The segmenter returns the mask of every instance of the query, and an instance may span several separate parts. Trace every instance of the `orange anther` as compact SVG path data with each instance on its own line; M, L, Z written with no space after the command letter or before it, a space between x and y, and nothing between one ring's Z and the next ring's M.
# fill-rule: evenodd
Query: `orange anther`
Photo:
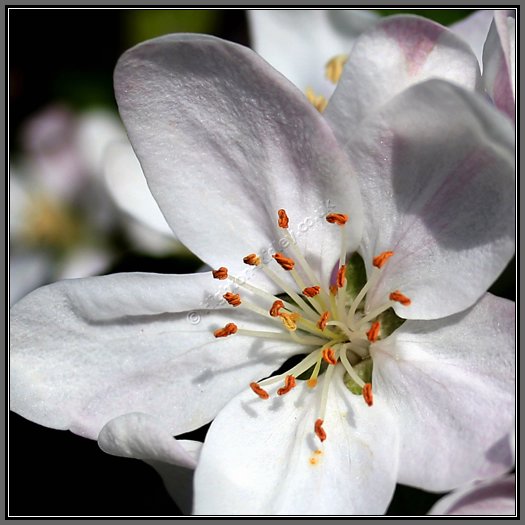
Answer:
M339 213L331 213L326 216L327 223L328 222L332 224L336 224L341 226L345 225L348 220L348 215Z
M337 361L335 357L335 354L332 348L327 348L322 351L322 356L325 361L326 362L331 365L336 365Z
M323 420L321 419L317 419L315 423L314 428L315 433L322 443L326 438L326 433L324 429L322 428Z
M296 386L295 376L291 375L287 375L285 378L285 386L277 390L277 394L279 395L283 395L287 393Z
M261 264L261 259L255 254L249 254L243 258L243 262L248 265L255 266L257 266Z
M214 335L217 338L224 337L235 334L236 333L238 328L236 327L238 326L233 323L227 323L224 328L219 329L215 330Z
M344 265L339 268L337 275L336 283L338 288L343 288L345 284L346 278L346 265Z
M310 378L307 382L307 386L312 389L317 385L317 379L315 378Z
M289 220L285 210L284 209L280 209L279 211L278 209L278 218L279 216L278 223L279 227L284 228L288 228Z
M307 297L309 297L311 298L319 294L320 292L320 287L318 286L311 286L313 287L308 287L303 290L303 294Z
M276 300L272 305L272 306L269 311L270 315L273 317L278 317L279 315L279 311L284 307L284 303L280 300Z
M399 291L395 291L389 294L389 296L390 300L395 301L400 303L404 306L408 306L411 304L411 300L400 292Z
M268 399L269 395L267 391L266 391L255 382L251 382L249 386L250 386L254 393L258 395L261 399Z
M373 258L373 265L378 268L382 268L389 258L394 255L394 251L386 251Z
M330 312L328 310L321 315L320 319L317 324L317 325L320 330L324 330L330 316Z
M363 397L368 406L372 406L373 404L373 400L372 385L371 383L367 383L363 386L362 393Z
M374 342L377 341L379 335L380 327L380 322L376 321L377 322L373 322L370 328L367 333L367 337L370 342Z
M295 264L295 262L290 258L286 257L282 254L281 253L277 253L271 256L276 260L276 261L284 270L289 271L293 269Z
M331 285L330 288L330 293L333 295L337 295L338 291L338 287L335 285Z
M223 295L223 297L230 305L235 307L240 305L241 303L240 295L239 294L235 294L231 292L227 292L227 293Z
M215 279L223 280L227 278L228 276L228 269L225 267L220 267L219 269L215 270L212 271L212 274Z

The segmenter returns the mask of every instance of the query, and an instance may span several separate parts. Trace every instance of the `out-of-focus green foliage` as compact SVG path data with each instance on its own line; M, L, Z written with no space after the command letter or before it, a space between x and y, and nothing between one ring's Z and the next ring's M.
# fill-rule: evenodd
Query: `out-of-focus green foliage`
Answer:
M124 12L124 40L126 45L134 45L142 41L156 37L165 34L179 32L206 33L214 33L218 26L221 14L221 12L216 10L161 10L130 10Z
M449 25L466 17L473 12L473 10L451 9L383 9L379 10L375 10L382 16L388 16L398 14L412 14L424 17L435 21L443 25Z

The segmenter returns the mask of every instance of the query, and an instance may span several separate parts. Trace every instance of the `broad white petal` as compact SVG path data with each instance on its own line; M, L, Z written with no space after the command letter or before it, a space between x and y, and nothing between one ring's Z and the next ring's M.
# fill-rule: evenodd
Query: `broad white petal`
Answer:
M515 382L515 321L514 302L487 294L473 307L467 311L448 318L432 321L407 321L389 337L373 345L371 352L374 363L374 399L384 396L396 413L401 440L398 482L433 491L447 491L477 479L484 479L500 475L509 470L513 463L508 444L508 431L513 423Z
M325 78L325 65L332 57L350 52L357 37L380 20L379 16L368 10L295 10L258 9L247 11L252 44L255 51L304 92L309 86L317 93L329 98L336 86Z
M516 511L516 491L515 474L487 481L475 483L451 493L439 500L429 511L428 515L515 515Z
M196 466L202 443L188 440L176 440L154 417L140 413L131 413L113 419L104 426L98 437L98 442L101 449L109 454L143 460L155 468L162 477L166 487L172 497L184 514L191 514L193 495L193 471Z
M343 385L343 367L338 367L330 385L327 409L323 427L328 436L322 444L314 433L314 424L319 415L320 394L324 383L324 375L314 390L308 389L305 381L299 381L297 387L284 396L261 400L250 390L239 395L222 410L209 429L195 475L195 501L194 514L302 515L384 514L393 493L397 474L398 442L397 431L388 408L380 401L372 407L367 406L361 396L352 395Z
M110 145L106 150L104 162L104 168L105 180L111 196L120 208L133 217L150 228L163 234L173 240L174 236L148 186L139 162L129 142L118 142Z
M484 65L483 80L484 86L498 108L506 114L515 123L515 59L516 22L514 11L496 10L483 52L483 61Z
M453 32L469 44L476 57L481 69L482 67L482 59L483 49L494 14L494 10L482 9L476 11L464 19L451 25L450 28Z
M339 253L339 233L337 228L327 228L322 217L331 209L350 214L352 219L348 226L349 246L357 245L362 230L359 191L346 157L337 144L327 123L296 88L252 51L244 47L209 36L180 34L161 37L142 44L126 52L119 61L115 75L116 94L121 114L151 190L169 224L183 243L212 268L226 264L234 274L245 269L241 259L249 253L268 254L280 250L283 236L277 227L276 213L281 207L287 210L298 242L327 278Z
M222 406L252 380L260 379L281 365L290 355L301 352L301 347L276 340L249 338L239 335L217 339L213 335L214 330L234 321L241 327L279 331L274 325L251 319L255 316L232 309L210 311L216 305L214 281L209 274L181 275L118 274L100 277L59 282L35 291L12 308L10 330L11 352L10 363L11 409L28 419L53 428L69 429L78 434L93 438L110 419L129 412L139 411L158 417L167 430L175 435L195 429L210 421Z
M429 79L438 78L452 82L470 90L480 88L481 82L478 62L467 44L460 38L444 27L427 19L410 15L387 17L372 30L364 34L356 41L342 76L325 113L341 143L351 139L356 133L356 126L368 115L377 110L396 95L411 86Z
M383 269L380 280L367 297L368 308L372 309L384 303L390 292L398 289L413 301L408 308L396 303L395 310L401 317L423 319L443 317L468 308L484 293L504 269L515 251L514 233L515 183L514 150L514 132L508 120L482 98L445 82L434 80L413 87L394 99L379 114L362 124L359 135L348 145L350 154L360 178L366 220L361 249L370 275L373 257L385 251L395 251Z

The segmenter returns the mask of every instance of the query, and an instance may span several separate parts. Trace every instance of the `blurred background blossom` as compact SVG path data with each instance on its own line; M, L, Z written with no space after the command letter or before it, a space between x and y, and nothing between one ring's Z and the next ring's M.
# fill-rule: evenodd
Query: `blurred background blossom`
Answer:
M171 32L198 32L211 34L254 48L304 92L312 87L311 97L329 97L336 83L325 78L325 62L349 51L356 37L383 17L409 12L430 18L452 29L469 43L483 67L483 46L492 22L492 12L454 9L338 11L329 12L298 11L294 14L267 10L231 10L67 9L20 9L9 11L10 35L9 101L10 105L9 198L9 301L13 303L37 287L56 280L125 271L180 273L197 271L202 263L186 250L173 235L151 195L117 113L113 95L112 72L119 56L128 48L144 40ZM19 515L176 515L181 513L163 488L161 480L148 465L102 454L96 444L69 433L43 428L11 413L10 425L11 485L10 514ZM425 515L441 496L399 486L388 512L393 515ZM514 26L501 23L490 30L493 50L490 69L502 57L508 61L514 45L508 38ZM490 291L514 300L514 263L512 263ZM514 86L514 70L508 62L509 85ZM27 497L28 475L31 479L31 498ZM203 440L206 429L191 438ZM98 478L97 487L89 480ZM75 475L75 486L68 481Z

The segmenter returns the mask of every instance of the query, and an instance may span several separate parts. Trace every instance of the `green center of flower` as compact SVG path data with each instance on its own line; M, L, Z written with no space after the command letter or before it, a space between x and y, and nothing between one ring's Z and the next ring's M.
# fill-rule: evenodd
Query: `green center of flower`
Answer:
M261 399L268 399L270 395L266 389L270 385L282 383L276 395L285 395L298 385L297 380L301 380L309 388L315 388L320 374L325 373L317 418L314 423L314 432L322 442L327 438L323 427L330 385L336 366L342 366L345 370L344 380L347 387L354 394L361 395L368 406L373 406L371 346L380 339L386 337L403 322L393 312L392 306L397 302L409 307L411 300L399 291L392 291L384 303L370 311L365 310L366 293L377 283L383 267L394 253L390 251L381 253L373 259L373 270L368 280L362 259L355 253L347 263L346 236L345 228L349 216L339 213L329 213L325 221L340 229L340 255L335 278L328 286L323 286L320 279L307 261L288 229L289 220L285 210L278 210L278 224L284 234L290 254L276 253L272 256L280 271L289 272L296 286L284 279L256 254L250 254L243 259L246 264L260 268L285 294L278 297L228 274L228 270L224 266L214 271L213 276L217 279L229 279L240 289L250 292L268 305L266 309L245 299L240 293L228 292L223 295L224 300L233 307L246 309L275 322L278 331L263 331L240 328L234 323L230 323L214 332L215 337L225 337L237 334L253 337L291 341L304 345L306 356L285 373L251 383L250 387Z

